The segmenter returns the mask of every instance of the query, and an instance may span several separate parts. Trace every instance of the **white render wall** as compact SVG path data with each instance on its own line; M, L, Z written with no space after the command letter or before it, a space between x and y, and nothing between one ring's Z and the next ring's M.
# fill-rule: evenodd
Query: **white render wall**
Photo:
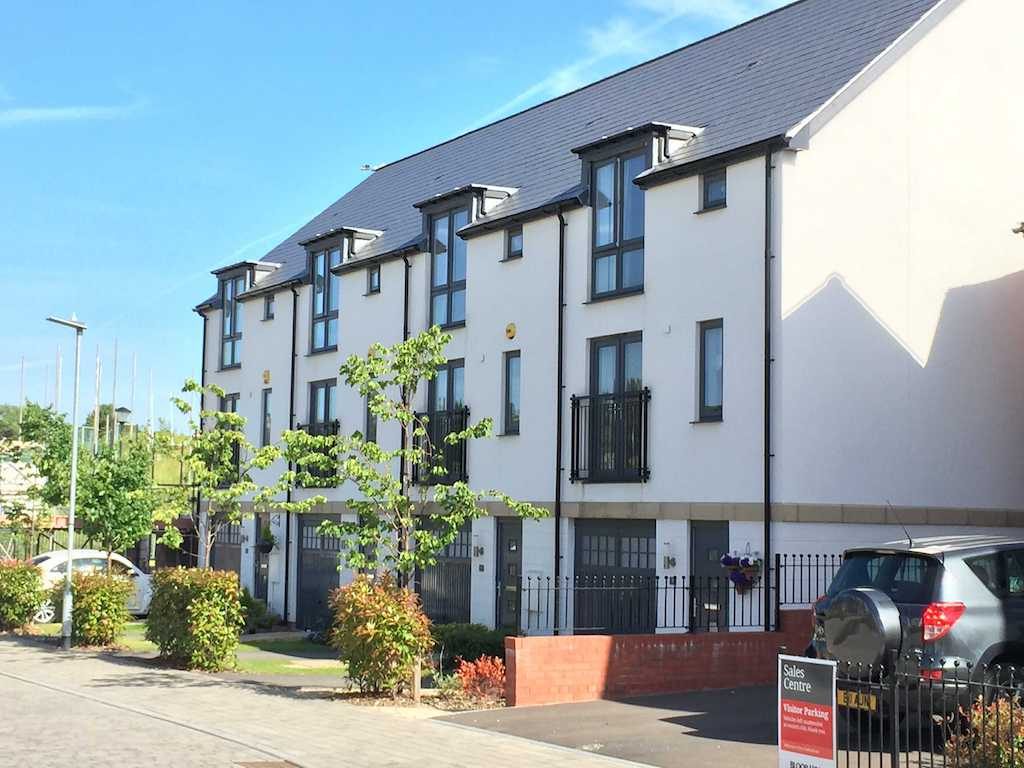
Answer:
M967 1L954 6L949 15L811 138L808 151L780 157L781 189L779 267L781 323L776 335L777 425L775 436L775 498L779 501L1009 509L1024 509L1024 473L1020 472L1024 410L1024 244L1010 229L1024 217L1024 105L1017 88L1024 61L1018 33L1024 23L1022 3Z

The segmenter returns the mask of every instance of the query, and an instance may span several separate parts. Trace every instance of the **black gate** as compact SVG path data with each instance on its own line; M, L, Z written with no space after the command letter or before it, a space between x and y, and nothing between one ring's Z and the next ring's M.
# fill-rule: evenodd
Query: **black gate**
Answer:
M242 526L240 522L222 524L217 531L210 561L213 568L217 570L227 570L241 573L241 550Z
M434 623L470 622L471 574L471 528L468 522L459 532L456 539L438 555L436 564L418 570L416 576L416 586L426 614Z
M656 525L654 520L577 520L575 527L575 574L572 595L573 624L576 633L652 633L657 625Z
M328 600L330 592L339 586L339 573L341 542L339 538L321 535L318 529L321 522L330 519L338 520L337 516L317 515L298 515L299 522L297 627L316 632L326 631L332 625Z

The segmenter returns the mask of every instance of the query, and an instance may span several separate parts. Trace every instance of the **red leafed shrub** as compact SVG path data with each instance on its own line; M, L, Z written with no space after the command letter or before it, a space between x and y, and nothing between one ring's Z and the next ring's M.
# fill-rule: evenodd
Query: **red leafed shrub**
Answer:
M472 698L477 699L494 700L503 698L505 687L505 664L498 656L483 656L474 661L460 660L456 673L461 683L463 693Z

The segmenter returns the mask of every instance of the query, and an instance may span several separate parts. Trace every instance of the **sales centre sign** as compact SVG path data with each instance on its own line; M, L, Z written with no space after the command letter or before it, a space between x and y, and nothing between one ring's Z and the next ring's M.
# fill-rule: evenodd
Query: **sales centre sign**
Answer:
M780 655L778 674L778 736L780 768L836 768L836 725L835 721L836 703L835 698L836 664L832 661Z

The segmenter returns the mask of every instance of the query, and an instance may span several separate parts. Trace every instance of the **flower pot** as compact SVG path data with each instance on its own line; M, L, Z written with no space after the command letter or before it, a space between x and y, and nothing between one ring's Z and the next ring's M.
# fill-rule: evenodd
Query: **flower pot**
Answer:
M258 549L261 554L269 554L273 549L275 545L274 542L259 542L257 546Z

